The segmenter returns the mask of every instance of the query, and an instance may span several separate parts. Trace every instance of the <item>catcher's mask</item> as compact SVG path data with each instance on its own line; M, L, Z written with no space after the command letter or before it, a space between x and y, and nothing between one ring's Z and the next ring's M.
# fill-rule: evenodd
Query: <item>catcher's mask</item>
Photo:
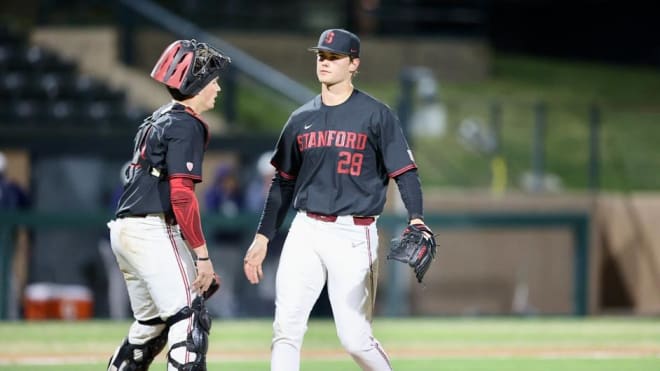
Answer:
M230 58L211 46L210 45L193 40L178 40L170 44L162 54L151 72L151 77L171 88L177 89L184 96L193 96L197 94L209 83L219 76L220 72L231 62Z

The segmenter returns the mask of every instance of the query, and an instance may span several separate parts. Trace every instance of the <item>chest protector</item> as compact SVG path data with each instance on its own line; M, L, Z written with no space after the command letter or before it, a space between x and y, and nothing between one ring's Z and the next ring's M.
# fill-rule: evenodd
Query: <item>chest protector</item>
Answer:
M164 128L161 124L164 120L168 120L164 116L169 113L177 111L182 112L186 110L179 104L170 104L162 107L144 120L139 127L134 139L134 146L131 166L128 166L124 175L126 180L130 183L134 181L136 177L144 173L156 177L160 180L167 179L167 168L164 160L165 154L164 150L159 150L159 148L165 149L165 143L162 142ZM161 161L155 161L153 160L161 157Z

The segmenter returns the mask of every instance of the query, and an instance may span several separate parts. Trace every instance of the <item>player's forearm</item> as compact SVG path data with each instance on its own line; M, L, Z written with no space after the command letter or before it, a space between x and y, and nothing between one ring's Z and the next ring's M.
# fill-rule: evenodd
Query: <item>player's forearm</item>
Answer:
M292 201L295 183L293 180L287 180L283 178L278 174L274 177L270 187L264 208L260 220L257 233L262 235L269 239L273 238L277 230L282 224Z
M194 192L194 186L192 180L188 178L172 178L170 181L170 197L173 211L182 233L191 248L198 248L205 245L205 240L202 229L198 202Z
M198 259L202 259L206 260L209 256L207 245L205 243L201 245L193 249Z
M421 185L417 171L413 169L403 173L396 177L395 179L405 206L408 212L411 225L414 220L418 220L423 223L423 201Z

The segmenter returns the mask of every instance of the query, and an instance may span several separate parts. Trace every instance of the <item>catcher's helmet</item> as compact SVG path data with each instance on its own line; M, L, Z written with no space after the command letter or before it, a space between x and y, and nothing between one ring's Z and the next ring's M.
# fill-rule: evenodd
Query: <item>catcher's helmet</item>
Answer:
M162 54L151 72L151 77L171 88L177 89L184 96L194 96L203 88L220 74L220 72L232 61L229 57L224 55L218 50L205 43L198 42L193 39L191 40L178 40L169 45Z

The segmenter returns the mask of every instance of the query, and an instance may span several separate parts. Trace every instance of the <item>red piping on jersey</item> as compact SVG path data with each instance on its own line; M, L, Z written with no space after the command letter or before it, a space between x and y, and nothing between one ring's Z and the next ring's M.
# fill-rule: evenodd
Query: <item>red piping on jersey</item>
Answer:
M202 123L205 129L205 149L207 148L210 140L210 132L208 126L208 125L202 117L191 108L187 106L185 106L185 111L190 114Z
M291 175L280 170L278 170L279 173L282 178L289 180L295 180L296 178L296 176Z
M418 167L414 164L411 164L407 166L389 174L390 179L391 178L394 178L410 170L415 169Z

